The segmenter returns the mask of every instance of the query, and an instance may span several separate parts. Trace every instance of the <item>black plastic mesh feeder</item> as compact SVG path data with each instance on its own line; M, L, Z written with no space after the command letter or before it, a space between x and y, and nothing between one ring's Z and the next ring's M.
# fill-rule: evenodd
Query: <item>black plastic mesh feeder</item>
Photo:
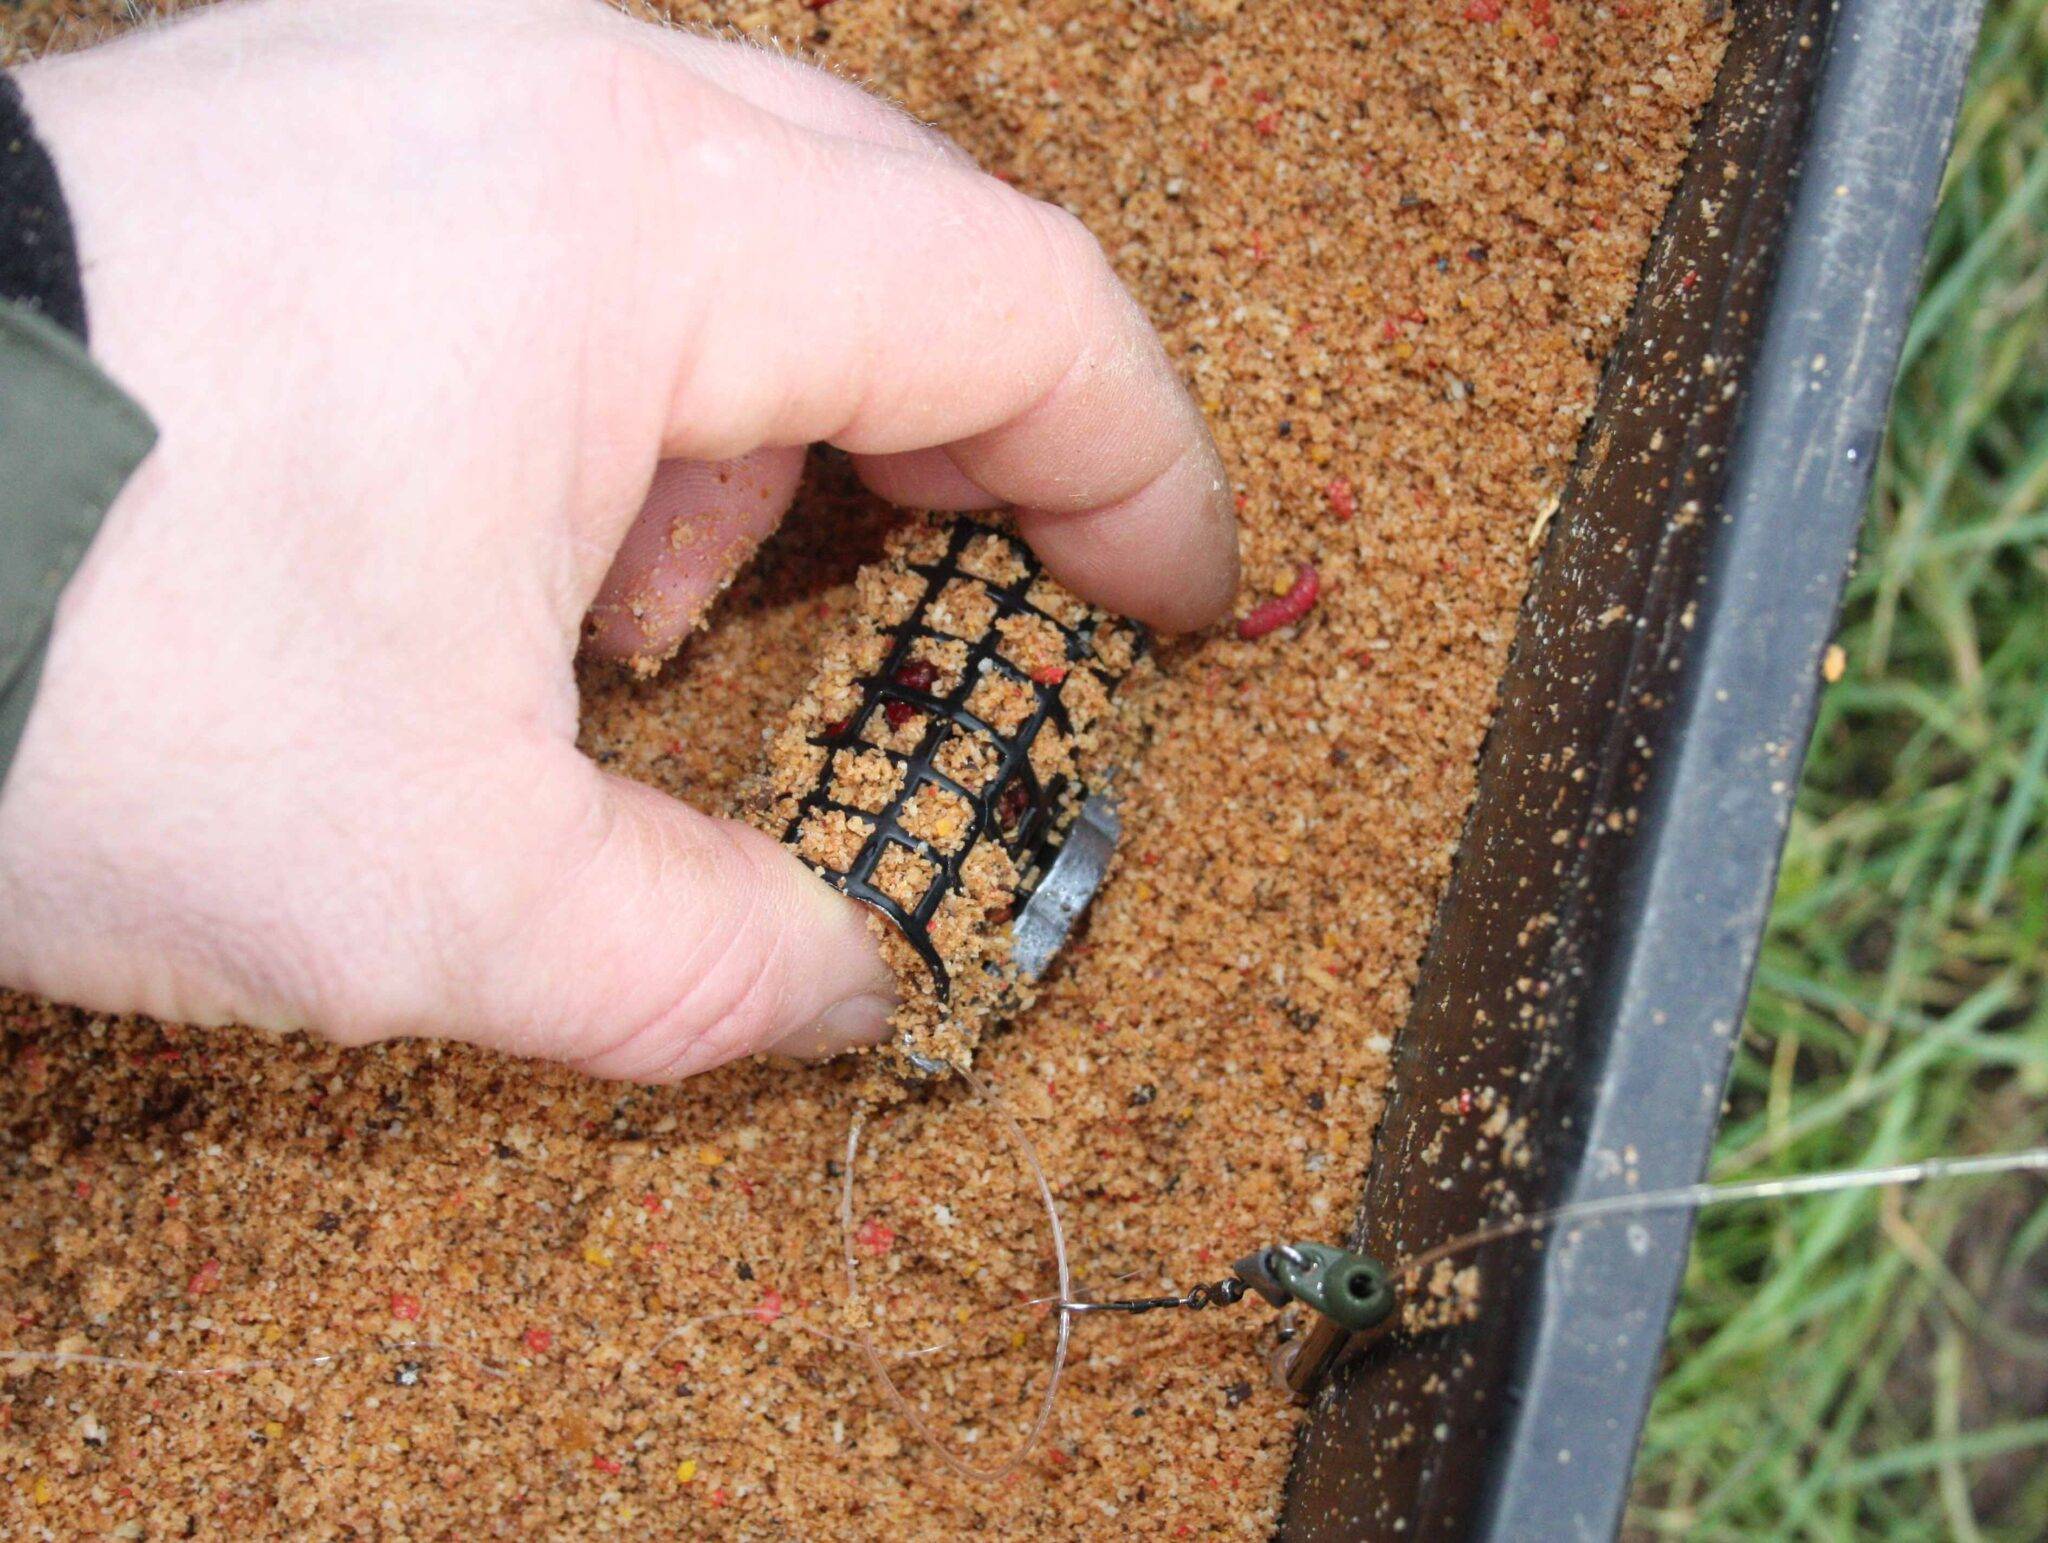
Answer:
M1092 790L1064 772L1042 778L1032 763L1032 747L1049 728L1073 742L1076 730L1059 688L1068 669L1087 668L1112 692L1143 652L1144 635L1126 623L1112 623L1092 611L1068 621L1032 598L1043 569L1029 548L1007 531L961 518L936 561L907 565L925 584L914 609L892 630L882 665L858 680L859 705L808 742L827 752L820 772L782 834L796 848L806 820L835 813L868 828L855 857L843 867L805 858L828 883L887 917L927 966L941 1002L951 995L952 981L930 931L939 907L962 883L962 868L983 840L994 840L1009 856L1020 878L1012 910L1024 908L1056 860ZM894 795L879 809L837 799L831 793L839 752L880 753L897 769ZM947 850L906 828L906 807L924 789L936 789L964 802L968 811L966 835ZM1055 630L1064 647L1065 664L1053 673L1029 671L1003 654L1001 624L1009 618L1027 618ZM1031 711L1007 730L975 710L971 699L992 674L1031 694ZM933 604L958 586L991 602L985 622L971 638L934 623ZM934 870L920 895L908 904L884 891L877 872L893 852L909 852ZM941 767L949 746L993 767L974 785ZM965 663L957 672L943 671L920 656L920 645L943 650L965 644ZM922 720L923 728L911 749L894 748L874 728L898 730ZM1112 625L1129 641L1116 665L1106 662L1098 645ZM998 565L970 558L970 545L1001 557Z

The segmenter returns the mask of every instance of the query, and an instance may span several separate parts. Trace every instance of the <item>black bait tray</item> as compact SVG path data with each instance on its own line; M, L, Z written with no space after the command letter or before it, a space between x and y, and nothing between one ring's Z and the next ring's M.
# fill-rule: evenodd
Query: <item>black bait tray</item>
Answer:
M1524 608L1467 826L1397 1050L1394 1086L1352 1244L1392 1260L1519 1209L1697 1181L1708 1155L1815 705L1821 662L1849 567L1979 15L1976 0L1759 0L1735 4L1730 49L1599 398ZM1689 1216L1667 1213L1479 1250L1479 1310L1459 1328L1381 1338L1330 1381L1313 1404L1292 1463L1277 1536L1288 1543L1357 1538L1539 1540L1609 1537L1617 1528L1691 1233ZM1459 1089L1493 1088L1522 1133L1512 1167L1456 1109Z

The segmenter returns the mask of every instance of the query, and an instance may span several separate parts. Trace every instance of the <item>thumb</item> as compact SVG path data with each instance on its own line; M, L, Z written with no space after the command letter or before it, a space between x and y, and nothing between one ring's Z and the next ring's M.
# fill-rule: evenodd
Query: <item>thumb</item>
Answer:
M562 831L521 845L518 889L544 897L485 968L483 1015L499 1048L560 1060L597 1075L648 1082L673 1081L757 1050L820 1055L884 1037L897 989L858 904L834 892L770 837L733 822L713 819L646 786L597 771L579 757L585 796Z

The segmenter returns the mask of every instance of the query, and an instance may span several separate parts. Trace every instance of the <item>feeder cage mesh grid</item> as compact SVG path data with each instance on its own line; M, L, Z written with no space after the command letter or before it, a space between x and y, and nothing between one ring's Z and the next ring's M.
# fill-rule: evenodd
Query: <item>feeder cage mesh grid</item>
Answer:
M1123 680L1143 650L1143 633L1079 603L1044 577L1036 557L1014 535L973 520L955 520L937 560L904 563L925 585L911 612L888 633L881 666L858 679L859 706L806 741L826 752L814 784L801 796L782 836L827 883L885 915L929 969L940 1000L950 998L950 974L931 934L934 917L985 837L1006 852L1019 878L1012 909L1024 904L1056 854L1087 791L1077 771L1042 775L1032 755L1041 735L1056 734L1072 745L1077 730L1061 688L1071 670L1090 669L1108 694ZM884 755L896 771L895 789L879 808L833 796L845 756ZM1063 655L1061 664L1028 668L1005 653L1014 618L1053 630ZM941 842L918 833L909 808L921 795L956 798L966 817ZM833 814L860 836L858 850L844 864L820 859L803 836ZM991 677L1028 693L1029 709L1004 727L985 701Z

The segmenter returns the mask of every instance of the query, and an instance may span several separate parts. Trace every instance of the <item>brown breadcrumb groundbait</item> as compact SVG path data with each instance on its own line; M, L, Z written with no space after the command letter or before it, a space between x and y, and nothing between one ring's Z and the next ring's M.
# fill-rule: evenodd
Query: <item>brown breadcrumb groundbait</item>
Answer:
M1311 6L1151 0L737 0L664 14L796 43L952 134L996 174L1081 216L1154 320L1216 433L1241 500L1248 614L1316 568L1313 607L1249 640L1233 624L1158 649L1149 674L1118 695L1121 865L1023 1017L982 1040L974 1063L1037 1144L1063 1214L1078 1288L1123 1294L1185 1287L1274 1238L1335 1238L1354 1213L1412 980L1448 870L1531 561L1529 531L1558 492L1722 48L1717 6L1516 1ZM1070 1369L1045 1443L1010 1484L983 1490L948 1476L878 1397L858 1355L805 1329L843 1329L838 1174L861 1073L740 1063L675 1088L626 1088L451 1045L357 1048L92 1015L0 997L0 1349L59 1349L195 1367L276 1362L215 1379L0 1363L0 1536L246 1538L1253 1538L1271 1526L1298 1417L1265 1380L1275 1315L1262 1307L1075 1324ZM1050 1290L1049 1245L1034 1193L988 1113L954 1087L924 1087L870 1126L855 1177L860 1306L912 1398L966 1452L999 1462L1042 1385L1052 1318L1014 1305ZM825 457L790 520L675 661L652 681L589 673L582 743L603 765L715 810L731 809L843 621L891 518ZM4 23L21 46L83 43L127 6L29 0ZM1476 1102L1461 1160L1499 1164L1505 1143Z
M1087 605L1044 576L1016 537L993 522L929 514L908 522L890 536L883 558L856 578L856 602L822 646L819 667L772 743L759 789L747 802L751 821L786 842L832 886L873 906L874 931L902 986L891 1046L933 1063L965 1064L989 1024L1027 1009L1031 990L1011 963L1012 923L1088 793L1107 786L1111 693L1134 666L1136 628Z

